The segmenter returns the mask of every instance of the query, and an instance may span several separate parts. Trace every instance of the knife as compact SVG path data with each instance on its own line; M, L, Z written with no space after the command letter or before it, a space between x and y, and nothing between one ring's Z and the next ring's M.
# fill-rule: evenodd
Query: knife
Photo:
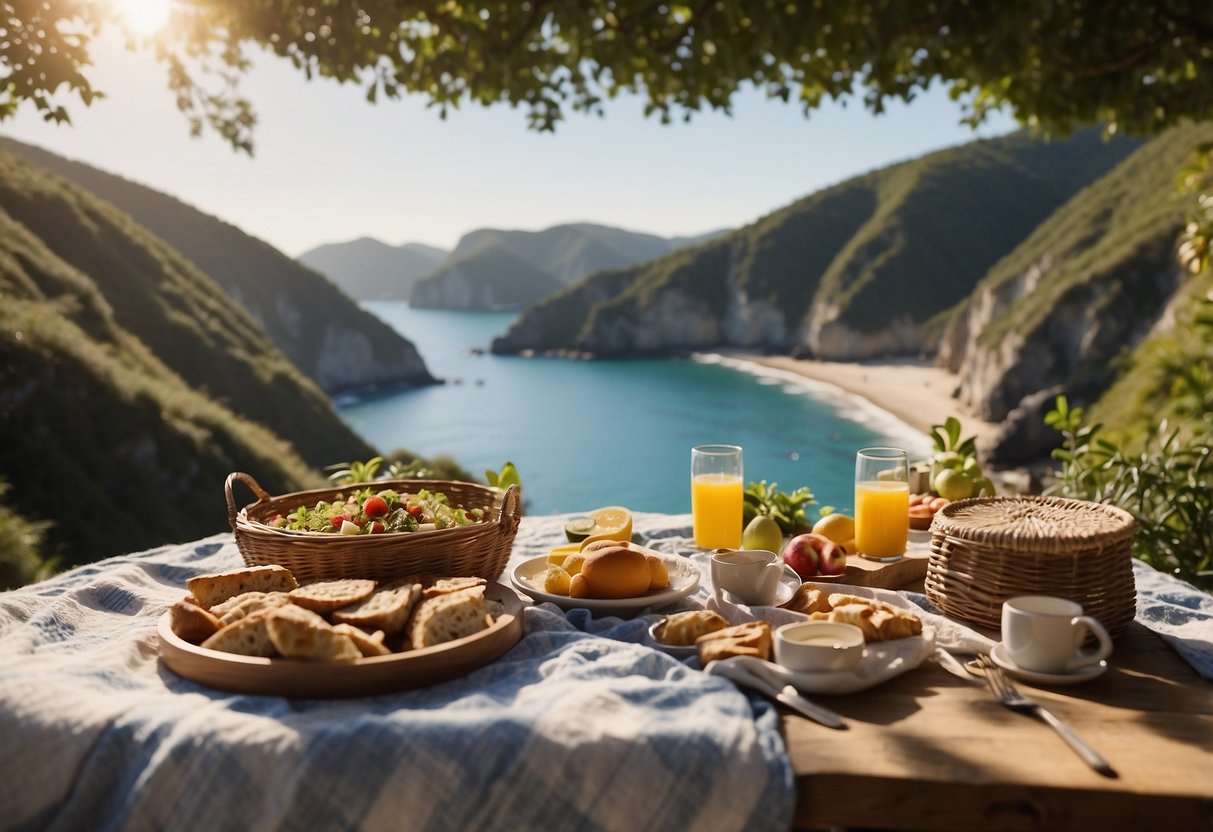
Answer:
M737 657L711 662L706 669L707 673L728 678L738 684L751 688L768 697L784 704L804 716L830 728L844 729L848 727L838 714L806 699L790 684L785 685L782 689L759 674L746 664L747 657Z

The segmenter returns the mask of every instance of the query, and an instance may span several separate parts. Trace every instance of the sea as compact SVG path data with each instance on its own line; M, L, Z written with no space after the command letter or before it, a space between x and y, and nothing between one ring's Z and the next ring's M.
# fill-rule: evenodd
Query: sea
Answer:
M863 447L893 445L923 456L930 446L925 436L865 400L825 384L718 353L668 359L583 360L490 355L491 339L506 331L518 313L411 309L405 302L375 301L361 304L415 344L431 372L445 383L420 389L381 389L339 398L335 403L343 420L382 452L406 449L423 456L448 455L477 476L510 460L520 472L527 514L579 513L610 505L623 505L635 512L690 513L690 450L698 444L734 444L743 447L745 482L768 481L786 492L807 485L818 502L809 518L825 504L849 513L852 508L855 452Z

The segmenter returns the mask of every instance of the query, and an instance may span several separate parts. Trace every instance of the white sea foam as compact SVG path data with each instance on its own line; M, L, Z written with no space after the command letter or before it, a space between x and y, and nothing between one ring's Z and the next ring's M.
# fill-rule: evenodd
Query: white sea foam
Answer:
M755 376L762 384L783 384L783 392L793 395L808 395L831 408L840 417L862 425L887 438L891 445L905 449L913 460L931 454L931 443L927 436L892 413L879 407L869 400L830 383L805 377L789 371L773 368L738 358L714 353L694 353L691 358L699 363L720 365Z

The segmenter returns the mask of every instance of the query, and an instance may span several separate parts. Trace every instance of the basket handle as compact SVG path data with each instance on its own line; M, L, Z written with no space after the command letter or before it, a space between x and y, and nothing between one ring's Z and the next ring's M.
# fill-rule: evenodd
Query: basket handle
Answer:
M499 525L503 528L508 528L511 524L515 526L521 521L521 505L520 490L518 485L512 484L507 489L503 498L499 521Z
M232 472L225 480L225 496L227 505L229 524L233 532L235 532L237 511L232 488L234 480L242 482L257 496L259 502L271 499L271 495L262 488L251 475L241 472Z

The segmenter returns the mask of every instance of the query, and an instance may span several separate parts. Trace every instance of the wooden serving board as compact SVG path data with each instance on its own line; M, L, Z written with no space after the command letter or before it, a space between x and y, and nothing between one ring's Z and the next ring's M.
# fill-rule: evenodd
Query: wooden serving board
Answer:
M159 622L158 629L161 657L167 666L182 677L224 691L295 698L335 698L374 695L424 687L464 675L497 659L517 643L522 635L522 600L511 589L492 582L486 588L486 597L501 602L505 612L488 628L474 635L432 647L349 662L321 662L241 656L203 648L182 640L172 632L167 611Z
M840 583L878 588L897 589L921 583L926 577L930 549L929 540L922 542L911 541L905 556L899 560L886 563L865 559L859 556L848 556L845 574L832 580ZM805 580L817 583L827 583L819 577Z

